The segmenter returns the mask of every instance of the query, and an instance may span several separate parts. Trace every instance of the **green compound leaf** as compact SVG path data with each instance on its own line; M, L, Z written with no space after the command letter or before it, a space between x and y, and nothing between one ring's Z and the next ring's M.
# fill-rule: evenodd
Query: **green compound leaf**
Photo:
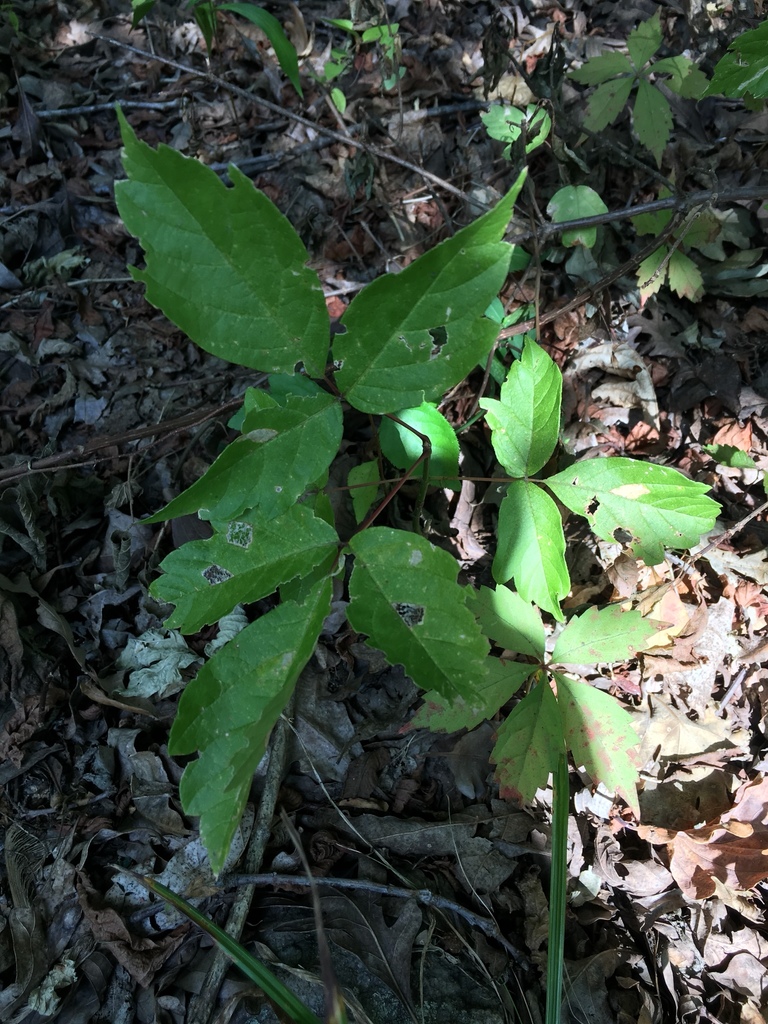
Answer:
M727 52L716 65L713 77L704 95L723 94L730 97L743 97L747 95L760 98L768 97L768 19L755 29L744 33L736 38L729 46Z
M615 79L599 85L588 101L587 112L584 122L585 127L591 131L600 133L620 115L626 105L635 81L633 77Z
M269 519L281 514L293 505L309 486L321 477L338 451L342 435L342 414L339 402L327 393L306 397L288 394L279 402L265 391L250 388L247 396L242 436L230 444L201 478L161 510L144 522L153 523L188 514L198 514L205 519L232 519L248 508L258 508L262 518Z
M378 461L374 460L362 463L349 470L348 480L355 518L358 524L362 522L379 495L381 474ZM360 486L369 484L371 486Z
M669 103L659 90L642 77L638 83L638 92L634 107L633 120L635 131L641 143L650 150L659 166L671 133L673 120Z
M379 526L353 536L349 545L356 557L349 585L350 601L348 617L354 629L369 635L371 645L382 650L392 664L402 664L415 683L425 690L434 689L449 699L459 695L472 699L486 679L487 642L466 603L468 592L456 582L458 567L454 558L417 535Z
M236 364L266 371L291 373L302 360L311 375L323 376L329 344L329 318L317 274L307 268L308 253L290 223L244 175L232 166L229 173L234 187L228 190L211 169L161 144L156 151L139 141L118 109L124 147L123 164L129 179L115 184L117 207L128 231L138 237L146 253L146 270L131 269L134 279L146 283L146 297L203 349Z
M559 602L569 593L570 582L565 560L565 541L560 514L553 500L537 484L515 479L509 486L500 506L497 532L498 544L492 568L494 579L501 584L513 579L521 598L526 602L532 602L561 621L563 617Z
M619 794L639 819L640 813L637 791L638 769L630 752L639 742L631 723L631 715L621 707L614 698L590 685L569 678L559 673L554 673L557 689L557 700L562 718L566 744L577 767L583 766L595 784L601 784L610 792Z
M485 635L506 650L543 660L545 652L545 633L540 614L536 608L505 586L498 586L495 590L485 587L470 593L469 606L474 613Z
M664 547L684 548L693 546L713 526L720 506L705 494L709 487L686 478L675 469L619 457L585 460L548 479L547 485L567 508L587 519L592 530L604 540L623 539L627 531L630 535L629 546L647 565L655 565L664 560Z
M535 666L490 657L486 660L487 668L487 677L472 696L466 698L457 696L449 700L435 690L424 693L424 704L402 732L408 732L418 728L427 728L431 731L448 733L474 728L481 723L492 718L535 670Z
M694 261L679 249L675 249L670 256L667 273L669 286L681 297L697 302L704 294L704 287L702 275L700 270Z
M487 411L486 419L492 431L492 442L497 458L511 477L523 477L536 473L546 464L553 452L559 435L562 386L562 376L554 361L534 342L526 339L521 358L512 364L506 381L500 390L500 400L481 399L479 405Z
M232 610L236 604L256 601L273 593L277 587L322 565L329 569L338 551L338 538L334 529L321 519L316 518L307 506L295 505L280 517L266 520L256 511L246 512L241 520L213 523L216 533L210 539L188 542L169 554L160 565L164 574L152 583L149 591L156 599L177 606L166 624L185 633L194 633L204 625L213 623Z
M363 412L382 413L417 406L426 400L435 400L465 376L480 360L485 359L498 332L498 326L482 316L506 278L512 249L502 238L525 176L523 171L508 194L490 212L416 260L399 274L379 277L355 297L340 321L346 332L335 337L333 354L339 368L335 379L349 402Z
M634 656L646 646L646 641L658 631L658 623L652 623L642 617L640 612L632 610L624 611L617 604L600 609L593 607L582 614L569 620L556 642L552 657L553 663L572 664L576 665L622 661Z
M250 21L262 30L269 40L282 69L299 95L303 98L303 93L299 78L297 51L286 36L280 23L274 16L259 7L249 3L230 2L217 5L216 9L235 13Z
M596 191L588 186L566 186L554 194L547 207L547 212L555 223L595 216L607 212L607 207ZM562 236L563 245L570 247L580 244L590 248L596 243L597 227L584 227L582 228L565 231Z
M502 799L531 801L537 789L545 787L550 773L554 770L565 749L563 725L559 707L545 674L541 671L538 675L538 685L515 707L499 730L496 745L490 758L497 765L496 774Z
M598 85L620 75L629 75L634 76L634 67L626 55L619 53L609 53L591 58L579 69L570 73L569 77L580 84L589 85Z
M250 791L253 774L265 750L269 734L291 696L299 675L311 656L330 606L331 581L327 579L313 591L303 606L288 601L259 618L214 655L184 690L170 735L169 750L174 756L200 751L200 758L186 767L179 787L186 814L200 816L200 831L215 874L221 870Z
M627 44L630 56L637 71L641 70L661 46L663 36L660 14L658 9L651 18L641 23L628 35Z
M428 477L438 486L459 490L461 486L458 476L459 444L454 430L433 403L423 403L415 408L402 410L396 413L397 418L429 438L432 447ZM384 418L380 425L379 438L383 454L396 468L409 469L421 456L423 448L422 441L413 431L389 418Z

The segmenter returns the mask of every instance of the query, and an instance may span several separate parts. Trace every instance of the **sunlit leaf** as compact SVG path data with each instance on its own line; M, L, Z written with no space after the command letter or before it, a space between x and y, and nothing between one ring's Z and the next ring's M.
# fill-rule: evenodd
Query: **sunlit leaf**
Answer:
M638 742L638 738L632 726L631 717L614 698L589 684L571 679L559 673L555 673L558 705L561 713L566 744L577 766L583 766L595 784L600 784L611 793L618 793L639 819L640 813L637 793L638 769L631 752Z
M618 604L599 609L592 607L579 616L572 617L556 641L551 660L556 663L575 664L606 663L626 660L645 647L645 642L656 633L659 624L648 622L638 611L630 610L624 611Z
M590 186L580 185L578 186L566 186L557 191L547 206L547 212L555 223L591 217L607 212L607 206L596 192ZM580 244L591 247L596 243L597 228L585 227L564 232L562 236L563 245L571 247Z
M479 405L486 410L486 419L492 431L492 443L498 460L512 477L522 477L534 474L544 466L553 453L559 434L562 385L562 375L554 362L534 341L526 340L521 357L512 364L500 393L500 399L481 399Z
M487 661L487 676L472 695L467 697L455 696L450 700L435 690L424 693L424 704L408 724L407 732L418 728L427 728L434 732L455 732L465 729L473 729L482 722L492 718L505 703L509 700L535 669L535 666L489 657Z
M369 636L371 644L384 652L391 663L402 664L416 684L426 690L434 689L447 697L475 695L485 679L488 644L466 603L468 591L457 583L458 565L452 556L417 535L385 527L375 527L355 535L348 544L356 557L349 585L350 603L347 616L354 629Z
M470 595L469 606L477 618L485 635L507 650L541 659L545 652L545 633L539 610L505 586L500 585L493 589L482 587Z
M433 403L423 403L416 408L401 410L394 414L401 423L386 417L382 421L379 432L379 439L384 456L398 469L409 469L423 453L423 442L410 427L429 438L431 445L429 476L439 486L459 490L461 485L458 476L459 444L454 430Z
M549 682L543 673L539 673L539 683L516 706L499 729L497 741L491 756L496 768L501 798L525 801L532 800L537 789L544 788L550 775L565 749L563 724L559 708Z
M743 33L730 43L727 52L716 65L712 80L704 95L722 94L732 97L742 97L748 95L761 98L768 96L768 20L765 20L755 29Z
M594 532L604 540L624 540L647 565L655 565L664 560L664 547L679 549L692 546L712 527L719 510L718 504L706 495L709 487L691 480L672 468L620 457L587 459L548 479L547 484L566 507L586 518Z
M501 584L513 579L522 600L532 602L559 620L564 618L559 603L569 592L570 582L565 560L565 542L560 514L554 502L538 485L522 480L514 480L509 486L500 506L497 533L497 549L492 568L494 579Z
M702 274L698 267L691 258L677 248L671 254L668 267L668 276L669 286L681 297L696 301L702 297L704 293Z

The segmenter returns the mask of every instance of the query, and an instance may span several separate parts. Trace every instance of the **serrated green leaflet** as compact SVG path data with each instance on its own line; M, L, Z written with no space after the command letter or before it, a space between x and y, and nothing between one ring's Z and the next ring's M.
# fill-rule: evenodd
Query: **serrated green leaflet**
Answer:
M342 414L339 402L325 392L307 398L290 394L283 397L281 404L264 391L251 388L247 396L242 436L230 444L200 479L146 522L157 522L187 514L197 514L206 519L228 519L236 517L249 508L258 508L263 518L270 519L285 512L327 468L338 451L342 433Z
M519 594L525 602L533 602L559 620L563 618L559 602L568 594L570 582L565 561L565 542L560 514L553 500L535 484L516 479L509 486L499 510L497 549L492 568L494 579L501 584L513 579Z
M266 521L257 511L246 513L241 520L213 524L217 531L211 539L189 542L169 554L161 564L163 575L153 582L149 590L156 599L177 606L166 624L192 634L206 624L212 624L239 603L255 601L267 596L295 577L308 575L315 567L324 564L330 566L338 550L338 537L332 527L314 516L310 507L296 505L280 517Z
M311 656L330 606L331 581L320 584L302 606L289 601L275 608L250 625L212 657L184 691L169 739L169 750L173 756L201 751L198 759L186 766L179 788L186 813L200 816L200 831L215 874L221 870L250 791L253 773L265 750L270 731L291 696L299 674Z
M619 75L633 75L634 69L632 64L626 55L619 53L608 53L591 58L579 69L569 73L569 77L580 84L591 85L597 85L605 82Z
M641 70L659 48L662 41L662 30L660 16L660 12L656 11L652 17L641 23L630 33L627 39L627 46L631 58L637 70Z
M484 721L493 717L535 670L535 666L489 657L487 661L487 677L472 696L466 698L457 696L449 700L435 690L424 693L424 704L408 724L408 731L418 728L427 728L433 731L449 733L474 728Z
M526 340L521 358L511 366L507 379L500 391L500 400L481 399L479 405L487 411L486 419L492 431L492 442L497 458L511 477L523 477L536 473L546 464L554 450L559 433L562 384L562 375L550 357L534 341Z
M552 655L553 663L578 664L621 661L633 656L646 645L646 640L658 631L658 623L652 623L642 617L640 612L632 610L624 611L617 604L599 609L592 607L581 615L571 618L557 640Z
M467 592L456 581L458 569L456 561L446 552L436 548L419 536L385 527L367 530L353 537L349 545L356 557L349 586L350 602L347 615L354 629L369 635L371 644L381 650L393 664L402 664L416 684L426 690L434 689L446 697L471 696L485 680L488 644L466 603Z
M669 286L680 296L696 302L703 297L704 293L703 279L700 269L690 257L678 249L674 249L670 255L667 272Z
M708 486L690 480L674 469L620 457L586 460L548 479L547 485L567 508L587 519L595 533L604 540L615 540L615 531L631 532L630 548L648 565L659 564L664 558L664 547L683 548L695 544L700 536L711 529L719 510L718 504L707 496Z
M631 723L631 717L614 698L592 686L569 678L559 673L554 673L557 689L557 701L562 719L566 743L577 767L583 765L595 784L602 784L610 793L618 793L639 819L640 813L637 791L638 770L630 752L639 741Z
M747 452L730 445L712 444L702 446L703 450L712 456L718 464L733 468L748 469L754 470L758 468L751 456Z
M537 789L545 787L549 776L565 751L562 720L556 698L544 673L540 673L537 685L513 710L498 731L497 743L491 756L497 766L496 773L501 798L528 801L532 800Z
M485 586L470 594L469 605L478 620L485 635L505 649L542 660L545 653L545 632L539 611L505 586L501 585L493 590Z
M161 144L156 151L139 141L118 109L124 146L123 164L129 179L115 184L117 206L127 229L139 238L146 254L146 270L131 269L135 279L146 283L146 297L206 351L240 365L268 371L293 373L296 364L303 361L311 375L323 376L329 343L329 319L318 277L305 266L309 257L298 235L276 207L235 167L229 169L234 188L228 190L211 169Z
M587 115L584 121L585 127L594 132L601 132L617 118L627 103L634 84L634 79L629 77L621 79L615 79L599 85L588 101Z
M409 469L423 453L423 443L410 427L429 438L431 445L429 476L437 486L458 490L461 486L458 477L459 444L455 432L433 403L424 403L419 407L399 411L395 415L402 423L385 417L380 425L379 438L383 454L396 468Z
M437 399L486 357L499 330L495 324L482 316L507 276L511 247L501 240L524 179L524 172L510 191L493 210L419 258L398 275L388 274L375 280L354 298L341 321L345 331L334 339L334 358L341 366L336 375L338 385L351 405L365 412L384 413L420 405L423 401Z
M638 91L634 107L633 118L634 128L640 142L650 150L659 166L665 148L669 140L673 122L669 103L659 90L642 77L638 83Z

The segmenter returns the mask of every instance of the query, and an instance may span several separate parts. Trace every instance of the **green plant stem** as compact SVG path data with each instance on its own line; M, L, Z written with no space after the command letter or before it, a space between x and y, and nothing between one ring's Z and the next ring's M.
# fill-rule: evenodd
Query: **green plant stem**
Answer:
M570 800L567 755L565 751L560 755L553 777L552 848L548 942L546 1000L546 1024L560 1024L560 1009L562 1001L563 963L567 886L567 844Z

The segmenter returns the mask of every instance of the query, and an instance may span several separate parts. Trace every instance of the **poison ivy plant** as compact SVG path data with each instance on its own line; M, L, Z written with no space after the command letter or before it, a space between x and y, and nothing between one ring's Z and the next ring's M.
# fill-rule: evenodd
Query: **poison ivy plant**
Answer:
M651 151L659 165L671 133L673 120L669 102L655 84L655 79L662 79L665 86L683 98L698 99L703 95L708 83L705 75L691 59L681 55L652 61L664 41L659 10L651 18L637 26L627 37L628 56L616 51L588 59L581 68L569 74L572 79L581 84L597 87L589 100L583 127L598 133L617 120L630 98L633 89L637 89L633 110L634 129L640 142Z
M199 754L185 769L180 792L187 813L198 815L214 871L220 870L269 734L314 650L330 608L333 576L348 571L349 622L425 691L425 703L413 723L439 729L469 727L500 714L515 693L523 695L499 727L494 758L502 791L529 800L569 753L593 777L637 809L631 718L611 697L574 676L585 663L605 663L631 657L658 628L633 611L590 609L561 627L550 655L542 612L562 624L562 601L570 589L563 524L564 509L584 518L599 537L620 541L650 564L663 560L665 547L686 547L711 528L718 508L702 486L665 467L615 457L563 464L559 441L562 377L549 356L528 337L495 396L480 403L502 473L494 588L473 589L459 584L457 560L419 535L420 508L429 490L460 485L459 443L436 403L478 364L486 365L500 326L491 316L517 250L503 239L525 173L494 208L400 272L374 280L349 305L330 349L329 321L318 279L307 267L308 254L288 222L248 180L231 168L232 189L226 190L213 172L161 145L156 152L139 141L121 115L127 179L115 187L120 213L145 250L146 268L131 273L147 285L147 297L207 350L219 357L271 373L268 389L249 388L233 425L240 433L195 484L146 521L155 522L194 512L211 523L213 535L168 553L150 590L158 600L175 606L166 624L188 634L220 621L236 607L266 600L268 609L215 650L183 693L168 745L172 755ZM349 471L350 505L359 528L340 538L326 488L330 469L344 446L341 403L370 417L374 435L360 463ZM402 511L383 521L407 480L413 480L411 529L400 528Z

